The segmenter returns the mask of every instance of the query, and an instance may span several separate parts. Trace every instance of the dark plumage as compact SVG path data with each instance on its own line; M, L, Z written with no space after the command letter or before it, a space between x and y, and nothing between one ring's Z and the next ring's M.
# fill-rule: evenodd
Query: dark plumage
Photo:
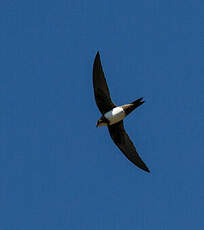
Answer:
M99 109L103 116L98 120L97 126L107 126L111 137L114 142L118 147L131 162L140 168L148 172L150 172L148 168L142 160L138 154L134 145L130 139L124 128L123 121L124 117L131 113L133 110L144 103L143 98L140 98L129 104L126 104L121 106L117 106L112 102L110 94L101 64L99 52L97 52L94 63L93 68L93 83L95 99L97 105Z

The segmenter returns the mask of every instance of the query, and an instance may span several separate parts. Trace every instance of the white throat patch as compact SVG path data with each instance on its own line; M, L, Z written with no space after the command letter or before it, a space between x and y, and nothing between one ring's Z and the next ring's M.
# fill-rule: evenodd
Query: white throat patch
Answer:
M110 111L104 114L104 117L109 120L110 123L109 124L111 125L120 121L124 119L123 118L126 116L125 112L122 107L119 106L119 107L114 108Z

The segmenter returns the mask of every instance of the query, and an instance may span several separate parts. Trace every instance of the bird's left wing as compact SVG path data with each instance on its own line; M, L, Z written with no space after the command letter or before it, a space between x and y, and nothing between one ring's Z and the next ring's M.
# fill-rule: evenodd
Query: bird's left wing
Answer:
M95 99L97 105L101 113L104 114L117 106L113 103L111 99L110 94L106 81L104 73L102 67L101 63L100 58L99 52L97 52L94 62L93 69L93 83Z
M142 160L138 154L134 145L130 139L124 128L123 120L119 122L109 126L108 127L109 132L111 137L114 142L129 160L137 166L142 169L148 172L150 172L148 168Z

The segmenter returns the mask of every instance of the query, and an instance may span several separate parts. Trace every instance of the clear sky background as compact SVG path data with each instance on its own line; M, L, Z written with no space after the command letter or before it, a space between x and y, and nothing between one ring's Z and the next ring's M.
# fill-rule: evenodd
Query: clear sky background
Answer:
M48 0L8 0L0 2L0 164L0 230L79 230L83 229L94 230L108 229L113 230L170 230L174 229L199 230L204 229L204 94L204 2L196 0L103 1L63 0L58 1ZM95 55L99 49L102 62L113 101L118 105L127 103L144 96L146 103L131 114L125 121L126 129L142 158L151 170L150 174L139 169L126 159L113 143L106 128L95 128L96 122L100 115L94 101L92 83L92 67Z

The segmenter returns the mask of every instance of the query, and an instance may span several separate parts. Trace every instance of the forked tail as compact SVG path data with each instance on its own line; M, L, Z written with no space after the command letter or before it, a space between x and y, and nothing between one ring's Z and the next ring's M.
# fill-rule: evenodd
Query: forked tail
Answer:
M124 105L123 108L124 109L126 114L128 115L130 113L135 109L144 103L146 101L143 101L143 97L142 97L138 99L129 104Z

